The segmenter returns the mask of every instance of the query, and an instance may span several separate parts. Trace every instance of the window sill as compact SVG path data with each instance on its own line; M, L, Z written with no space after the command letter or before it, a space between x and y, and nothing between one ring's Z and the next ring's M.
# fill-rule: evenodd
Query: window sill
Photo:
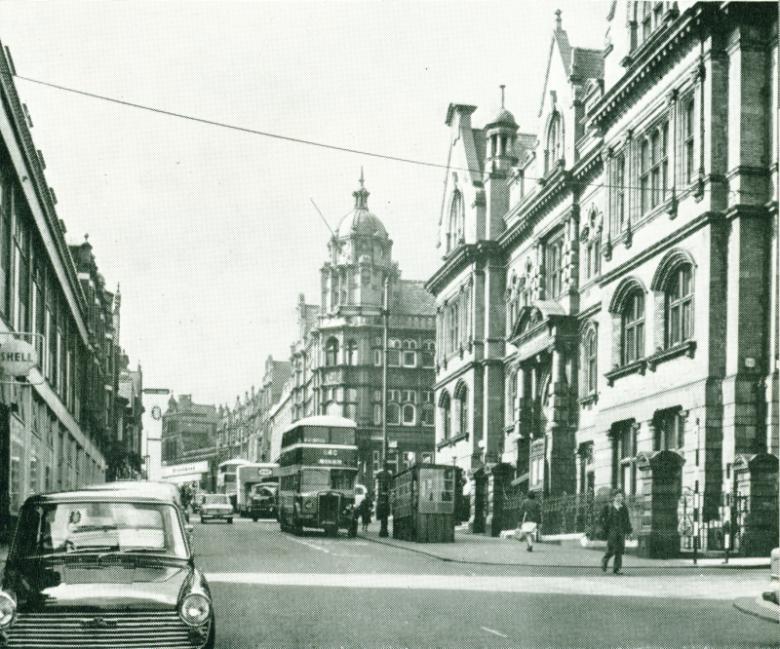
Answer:
M638 373L644 376L647 366L647 360L643 358L632 362L623 366L617 367L604 375L607 380L609 386L612 387L615 381L631 374Z
M466 434L462 434L455 437L449 438L442 441L437 444L437 451L448 446L453 446L457 443L469 439L469 435L467 432Z
M647 363L650 370L654 371L659 364L677 357L685 355L690 358L694 357L697 346L696 341L692 340L687 341L664 350L659 350L647 359Z
M598 394L599 393L595 392L579 399L580 405L586 407L592 406L598 402Z

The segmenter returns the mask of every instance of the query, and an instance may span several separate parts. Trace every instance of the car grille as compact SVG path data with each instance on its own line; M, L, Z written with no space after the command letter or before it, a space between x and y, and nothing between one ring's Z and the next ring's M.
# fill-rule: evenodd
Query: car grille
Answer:
M189 629L175 612L154 612L89 614L65 612L59 613L20 613L15 623L7 632L7 642L4 646L9 648L46 649L63 649L67 648L90 649L104 648L109 649L191 649L199 645L190 640Z
M320 524L337 524L339 517L339 510L340 498L338 494L321 494L319 498L318 508Z

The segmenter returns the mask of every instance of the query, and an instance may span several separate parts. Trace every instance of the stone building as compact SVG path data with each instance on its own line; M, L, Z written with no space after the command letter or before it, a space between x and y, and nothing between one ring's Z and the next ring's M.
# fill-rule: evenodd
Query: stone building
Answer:
M44 155L34 145L31 132L32 121L26 106L21 102L13 81L14 68L9 51L0 45L0 272L0 346L20 337L34 345L39 362L24 379L6 375L0 376L0 535L6 535L22 501L32 493L71 488L105 480L107 457L116 439L114 392L118 369L119 346L113 321L115 305L113 292L107 291L88 240L77 246L67 246L65 224L57 216L55 194L46 181Z
M741 551L763 551L777 542L778 363L778 39L776 6L759 3L614 2L603 4L607 18L605 48L596 50L573 47L556 11L537 134L525 136L505 108L483 129L471 126L473 106L451 105L447 115L452 152L439 245L444 261L427 285L437 297L437 461L455 462L471 475L473 529L500 527L496 495L509 480L549 497L625 489L634 504L642 551L658 555L677 552L691 531L678 510L686 500L701 508L701 546L722 548L729 527L740 530Z
M361 177L360 186L354 194L355 208L343 219L328 244L328 258L321 270L320 305L310 305L300 296L298 307L298 337L291 350L292 394L292 421L314 414L331 414L347 417L357 422L360 465L359 480L372 485L374 472L380 469L382 445L383 288L386 277L389 282L389 309L387 405L388 457L390 464L398 469L411 462L431 459L433 449L434 305L422 282L402 279L397 263L392 260L392 242L381 220L367 208L368 193Z

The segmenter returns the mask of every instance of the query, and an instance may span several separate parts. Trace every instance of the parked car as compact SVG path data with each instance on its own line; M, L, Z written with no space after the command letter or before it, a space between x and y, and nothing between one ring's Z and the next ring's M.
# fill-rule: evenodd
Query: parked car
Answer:
M201 502L199 511L201 523L205 523L208 520L219 519L224 520L231 525L233 521L234 510L230 500L227 494L205 494Z
M253 486L250 493L250 516L255 523L259 518L264 517L276 518L277 512L278 485L270 483L260 483Z
M211 592L205 576L195 565L181 510L163 490L94 488L28 497L21 509L17 527L4 570L0 595L0 646L10 649L35 647L41 649L153 646L163 649L212 649L215 645L215 623Z

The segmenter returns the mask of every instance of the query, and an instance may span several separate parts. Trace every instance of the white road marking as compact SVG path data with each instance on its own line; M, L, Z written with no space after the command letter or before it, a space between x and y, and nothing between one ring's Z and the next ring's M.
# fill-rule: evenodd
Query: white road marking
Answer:
M509 636L498 631L482 626L480 628L485 631L500 637L507 638Z
M325 553L327 554L331 554L330 550L318 545L304 540L290 537L287 538L292 541L309 547Z
M465 591L486 592L584 595L614 597L671 598L677 599L726 600L730 601L737 597L752 596L766 585L764 575L750 576L741 575L740 579L724 576L665 576L660 579L649 579L645 576L517 576L513 577L491 576L437 575L377 573L373 574L351 573L332 574L320 573L215 573L206 574L211 583L258 585L382 589Z

